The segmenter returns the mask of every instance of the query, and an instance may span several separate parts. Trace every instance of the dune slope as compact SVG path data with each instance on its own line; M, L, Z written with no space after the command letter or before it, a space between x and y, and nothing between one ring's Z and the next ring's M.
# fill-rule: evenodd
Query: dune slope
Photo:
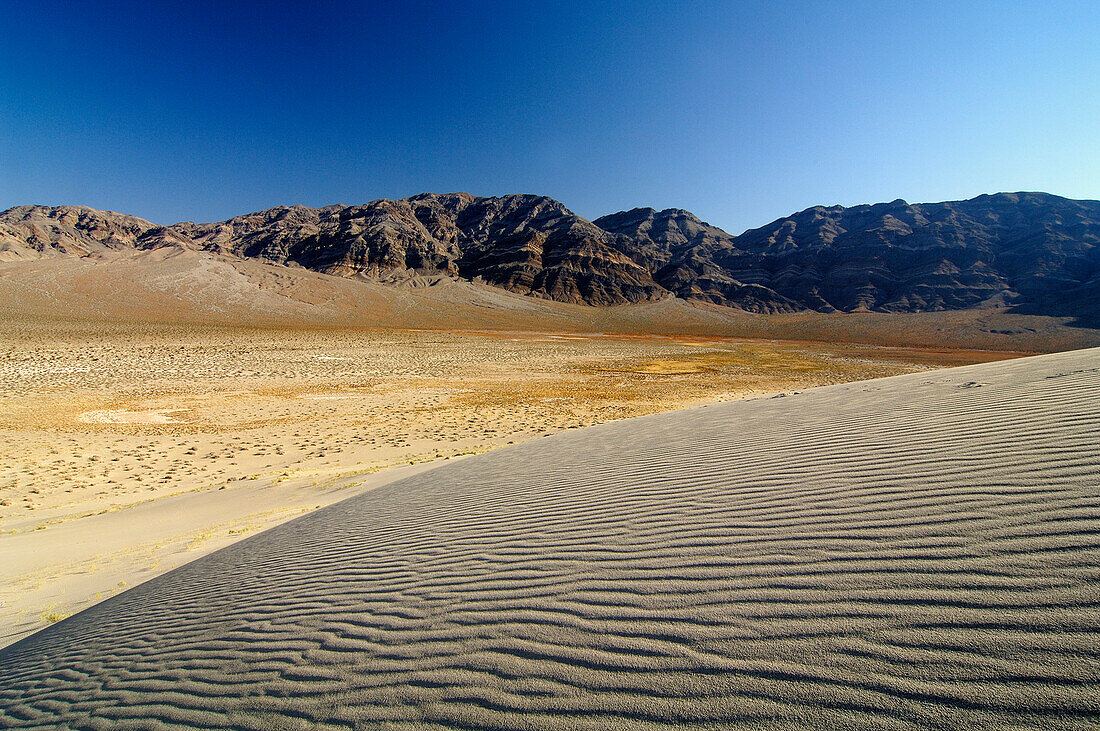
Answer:
M0 651L0 725L108 728L138 722L247 728L348 727L386 722L390 728L644 728L770 724L797 727L1078 727L1100 722L1100 453L1100 349L882 379L648 417L563 434L442 467L318 511L170 572Z

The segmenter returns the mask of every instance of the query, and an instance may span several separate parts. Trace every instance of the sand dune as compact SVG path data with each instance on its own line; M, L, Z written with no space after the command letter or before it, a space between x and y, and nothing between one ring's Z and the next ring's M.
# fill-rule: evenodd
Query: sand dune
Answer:
M117 596L0 651L0 726L109 728L133 723L274 728L348 727L383 723L392 728L656 728L694 726L1071 728L1100 723L1100 438L1100 349L907 375L647 417L569 432L450 464L353 498L238 543Z
M397 466L442 461L593 424L720 401L1010 357L1009 353L908 349L720 339L525 333L495 335L159 326L41 320L23 325L0 320L0 558L0 646L10 644L50 623L246 536L350 496Z

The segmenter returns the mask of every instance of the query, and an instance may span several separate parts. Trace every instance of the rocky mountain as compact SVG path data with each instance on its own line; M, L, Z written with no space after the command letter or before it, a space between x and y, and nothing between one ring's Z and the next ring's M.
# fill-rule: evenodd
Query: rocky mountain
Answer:
M1100 201L1072 201L1039 193L985 195L967 201L910 205L903 201L857 207L816 207L738 236L736 242L746 255L722 258L720 264L734 276L763 275L761 283L814 309L916 311L969 308L987 303L1027 304L1050 314L1076 314L1100 293Z
M1100 202L1071 200L1043 193L995 194L957 202L909 204L902 200L847 208L817 206L736 236L705 223L685 210L639 208L588 221L551 198L524 194L487 198L458 193L374 201L360 206L279 207L210 224L181 223L162 227L135 217L78 207L19 206L0 213L0 259L96 255L107 250L185 247L297 266L344 277L440 274L477 280L515 292L567 302L608 305L658 299L672 295L758 312L833 311L927 311L1008 305L1030 313L1092 317L1100 314Z
M610 231L649 242L659 264L654 271L655 282L678 295L756 311L928 311L970 308L986 305L1019 305L1024 312L1078 316L1096 312L1100 294L1100 201L1076 201L1041 193L983 195L966 201L911 205L902 200L873 205L814 207L734 237L704 223L685 211L641 209L596 219L596 224Z
M735 255L744 254L736 246L735 237L722 230L703 222L691 213L681 209L656 210L651 208L638 208L595 219L595 224L608 231L638 242L646 253L656 283L680 298L702 300L757 312L780 312L808 309L800 303L781 294L762 283L762 278L752 276L743 271L738 279L724 268L722 262Z
M144 233L158 227L140 218L117 213L100 211L80 206L65 206L53 207L25 205L12 208L0 214L0 261L7 260L73 255L84 256L109 250L135 248Z

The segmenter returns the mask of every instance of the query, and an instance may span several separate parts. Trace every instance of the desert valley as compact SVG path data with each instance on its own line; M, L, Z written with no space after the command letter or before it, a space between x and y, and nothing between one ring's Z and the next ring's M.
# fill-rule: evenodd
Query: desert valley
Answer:
M1097 380L1098 203L1019 193L951 203L813 209L735 238L680 210L635 209L591 222L540 196L477 198L457 193L348 207L272 209L216 224L157 226L133 217L76 207L15 207L0 216L0 628L0 718L10 727L142 723L253 728L371 725L500 728L658 727L774 721L921 727L936 722L1073 725L1100 716L1089 689L1096 667L1095 568Z

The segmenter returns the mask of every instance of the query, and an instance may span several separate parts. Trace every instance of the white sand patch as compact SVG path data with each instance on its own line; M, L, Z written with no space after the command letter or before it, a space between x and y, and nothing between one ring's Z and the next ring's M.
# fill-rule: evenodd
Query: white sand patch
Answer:
M174 418L172 414L188 411L190 409L160 409L145 411L111 410L95 410L82 413L78 417L80 422L92 424L170 424L187 423L186 421Z
M48 375L62 375L71 374L88 373L93 371L92 367L82 366L70 366L30 365L15 368L15 376L24 378Z
M363 398L370 396L372 394L360 393L320 393L316 394L302 394L297 396L298 399L311 400L337 400Z

